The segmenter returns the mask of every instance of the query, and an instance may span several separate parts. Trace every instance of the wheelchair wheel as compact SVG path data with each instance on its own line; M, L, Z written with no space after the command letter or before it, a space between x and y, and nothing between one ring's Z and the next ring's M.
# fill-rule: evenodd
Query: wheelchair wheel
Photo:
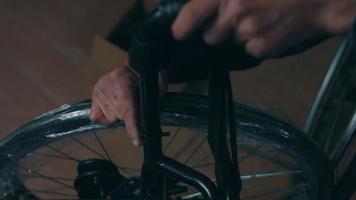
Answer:
M78 195L92 199L96 198L111 199L138 199L140 174L140 167L142 163L142 149L133 147L126 135L121 122L116 123L113 127L105 127L99 124L91 123L88 117L90 110L90 100L75 104L62 106L37 118L16 130L0 143L0 199L79 199ZM278 200L285 199L292 200L303 199L317 200L328 199L333 182L333 176L329 162L318 147L299 130L262 112L255 108L246 105L236 104L235 109L238 131L239 162L243 185L241 199L273 199ZM206 138L207 128L207 99L203 96L169 93L162 100L161 122L164 134L163 139L163 150L166 155L199 171L214 180L214 161L211 155ZM200 193L174 179L168 179L168 192L171 199L202 199Z

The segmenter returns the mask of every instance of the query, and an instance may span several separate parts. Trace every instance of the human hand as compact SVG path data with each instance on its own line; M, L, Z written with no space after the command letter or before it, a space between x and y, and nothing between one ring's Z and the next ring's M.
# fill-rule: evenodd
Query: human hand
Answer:
M337 34L346 33L349 26L355 14L355 10L351 0L191 0L183 7L172 28L174 37L178 40L183 40L194 32L199 29L205 28L203 35L205 41L209 44L216 44L221 42L231 36L238 44L244 44L247 52L257 57L276 57L290 48L295 47L316 36L324 34ZM208 27L200 27L205 24Z
M108 126L119 120L124 120L127 132L127 133L135 147L139 147L142 143L139 137L138 105L138 83L139 77L129 66L127 61L122 66L101 77L99 81L95 85L92 94L92 103L90 115L90 119L94 122L97 122L102 124ZM167 88L164 72L160 72L159 81L161 95L165 92Z

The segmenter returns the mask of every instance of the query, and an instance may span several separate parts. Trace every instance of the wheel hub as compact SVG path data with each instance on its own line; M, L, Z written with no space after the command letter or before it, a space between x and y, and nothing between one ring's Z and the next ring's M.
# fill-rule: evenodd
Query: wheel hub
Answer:
M74 186L77 191L78 195L81 199L105 199L110 198L111 192L119 185L126 180L125 177L120 174L116 166L111 162L107 160L97 159L91 159L85 160L80 162L77 167L77 171L78 175L75 180Z

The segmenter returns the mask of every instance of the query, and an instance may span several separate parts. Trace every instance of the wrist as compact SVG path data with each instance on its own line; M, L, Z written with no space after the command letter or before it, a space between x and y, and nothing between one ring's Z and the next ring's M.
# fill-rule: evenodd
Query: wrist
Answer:
M326 33L338 35L346 34L348 30L352 23L353 19L356 15L356 4L355 6L352 0L328 0L320 11L320 14L318 19L318 24Z

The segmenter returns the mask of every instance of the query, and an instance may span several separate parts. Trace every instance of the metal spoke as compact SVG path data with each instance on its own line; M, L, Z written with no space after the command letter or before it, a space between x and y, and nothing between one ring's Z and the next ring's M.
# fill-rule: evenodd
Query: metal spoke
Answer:
M42 193L56 195L68 196L73 197L77 197L77 195L71 194L63 193L52 191L37 190L30 190L33 192L38 193Z
M244 158L240 159L239 163L246 159L248 157L252 154L252 152L255 154L256 154L261 157L267 156L267 155L272 153L275 154L280 154L280 151L276 150L278 149L275 149L261 153L258 153L257 149L253 149L255 150L251 150L253 151L251 152L244 156L242 157ZM272 157L276 157L278 156L274 156Z
M100 139L96 133L95 131L94 134L94 135L97 141L103 150L105 154L110 161L112 161L112 160L109 153L108 152Z
M55 155L45 154L46 153L33 152L32 154L41 156L46 157L60 159L68 160L73 161L77 161L77 160L65 157Z
M294 170L296 171L292 171L276 172L270 172L255 174L247 175L243 175L241 176L241 180L258 179L262 178L266 178L278 176L290 175L295 174L299 174L304 172L301 170Z
M178 198L181 200L189 200L198 198L201 199L199 198L204 196L199 192L195 192L197 193L194 193L180 197Z
M266 191L271 190L275 190L279 189L277 190L281 189L281 188L269 186L263 185L251 185L243 184L242 187L243 185L243 189L250 190L266 190L264 191L268 190ZM288 188L290 188L289 186Z
M273 155L269 155L269 153L277 151L277 152L281 152L280 151L279 149L275 149L270 151L264 152L260 152L255 149L257 148L251 148L247 146L249 145L240 145L240 149L246 150L250 151L250 152L247 157L251 155L252 151L256 156L266 158L264 159L268 160L285 168L292 169L293 169L294 163L294 161L292 161L286 162L277 158ZM246 159L245 155L244 158L245 159Z
M195 169L196 168L200 168L210 166L215 164L215 162L210 162L212 163L206 163L198 165L197 165L192 166L190 167Z
M77 145L74 146L70 149L67 150L67 154L72 154L74 152L78 152L79 151L84 147ZM95 139L91 140L92 139L88 139L87 142L91 144ZM68 138L67 140L69 140Z
M44 157L41 157L37 160L36 161L30 160L33 162L29 162L26 158L26 160L21 160L20 162L24 164L29 168L36 168L39 164L41 167L42 163L40 163L44 160L46 160L46 157L42 156Z
M93 153L104 159L106 159L103 155L99 153L89 146L80 141L76 138L74 136L70 136L72 140L73 140L82 146L86 148Z
M185 164L186 164L191 160L198 150L199 150L206 140L206 138L204 138L195 149L184 163Z
M193 145L196 138L201 138L197 135L195 135L193 139L193 136L192 139L189 141L185 143L184 144L180 149L176 151L176 153L171 157L176 160L178 160L176 159L182 155L183 154L187 152L185 152L187 148L188 148L192 145Z
M173 136L172 138L171 136L171 138L167 144L164 148L163 153L165 153L168 148L174 140L176 137L178 133L181 129L181 127L179 127L175 132Z
M139 172L141 170L138 169L127 167L117 165L114 163L119 169L128 172L126 173L131 173L127 171L135 172Z
M72 186L57 180L53 178L42 174L34 170L25 168L20 165L18 165L18 167L26 171L31 174L34 174L45 179L49 180L53 182L61 185L71 189L73 188Z
M310 184L299 184L295 186L290 188L280 188L273 190L262 193L261 194L253 195L246 197L245 197L240 200L245 200L258 198L264 196L272 194L278 192L284 192L286 194L293 192L299 188L300 187L304 186L308 186Z
M258 145L258 146L249 152L245 155L240 158L238 162L240 164L242 162L253 153L257 152L260 147L261 149L262 145Z
M82 161L73 157L68 154L67 154L56 148L50 145L46 145L47 147L55 151L68 158L69 159L74 160L78 162Z
M41 176L35 175L25 174L21 174L21 176L26 177L34 178L38 178L47 179L47 178ZM74 179L70 178L57 177L53 177L47 176L53 179L55 179L65 181L74 181Z
M32 191L41 192L45 192L52 191L50 192L60 191L68 188L66 187L55 187L57 188L53 188L44 190L30 190Z
M116 167L130 175L133 175L133 172L138 172L141 170L133 168L119 165L114 162L113 161L110 155L102 142L100 138L95 131L94 134L93 134L96 139L96 140L101 147L104 152L106 156Z
M195 165L196 166L200 164L204 161L208 159L208 158L212 156L212 154L210 153L208 154L198 161Z
M132 174L132 173L128 171L131 171L136 172L140 170L128 167L118 165L111 160L111 158L105 148L100 139L97 135L98 134L94 133L96 139L102 148L109 160L114 164L121 170L127 172L128 174ZM52 146L48 145L47 145L48 147L72 160L74 160L78 162L82 160L77 159L73 157L68 154L67 154ZM106 158L104 157L103 157L104 159Z
M242 189L251 190L275 190L279 188L276 187L267 186L263 185L265 186L257 185L251 185L243 184L242 187Z

